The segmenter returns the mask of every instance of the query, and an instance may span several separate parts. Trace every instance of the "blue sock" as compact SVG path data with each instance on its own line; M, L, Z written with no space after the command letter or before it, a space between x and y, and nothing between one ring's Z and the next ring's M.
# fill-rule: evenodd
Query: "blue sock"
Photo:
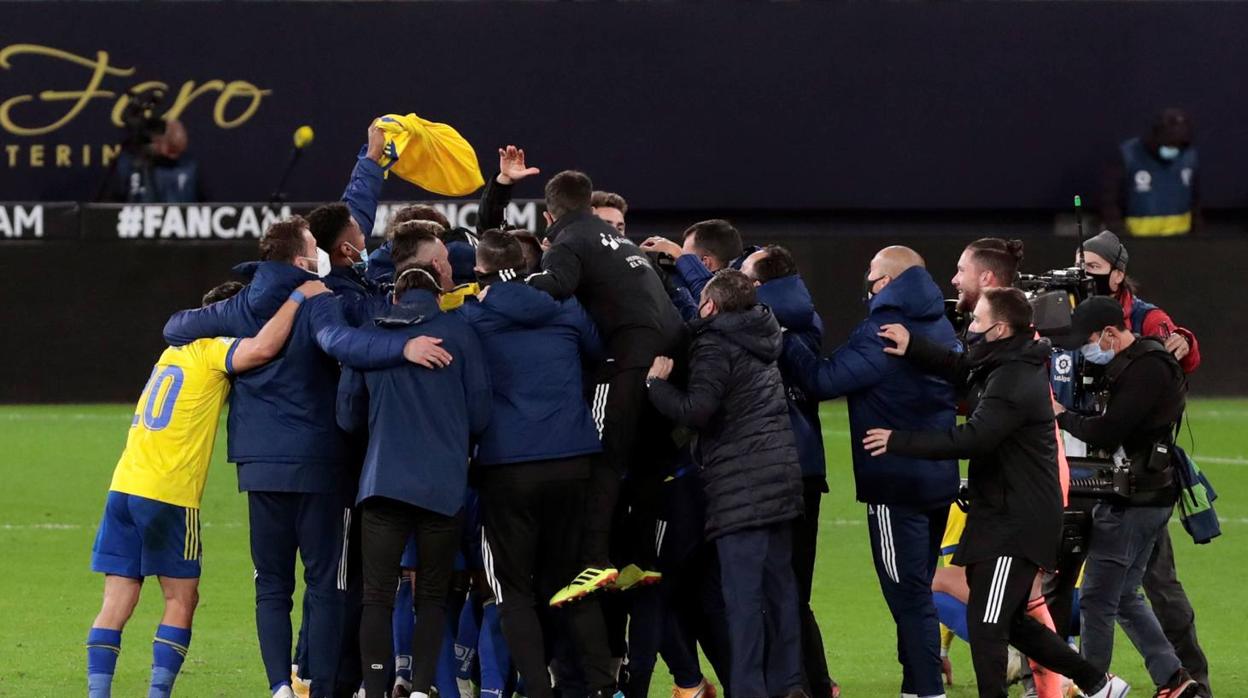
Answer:
M505 694L506 685L511 672L510 654L502 633L500 616L497 606L492 600L484 605L478 652L481 669L481 687L480 692L482 696L490 695L496 698L502 698Z
M473 665L477 658L477 651L480 629L480 606L476 603L478 594L473 593L464 605L460 614L457 635L455 642L456 678L460 680L469 681L473 680Z
M92 627L86 640L87 658L88 698L111 698L111 685L121 645L121 630Z
M965 604L945 592L935 592L932 597L937 610L940 622L954 632L956 636L969 643L969 636L966 612L967 608Z
M414 630L415 616L413 604L413 587L405 577L397 590L392 622L396 673L397 677L410 682L412 674L412 642Z
M174 682L181 668L189 648L192 633L189 628L181 628L162 624L158 626L153 643L153 662L149 698L167 698L171 695Z

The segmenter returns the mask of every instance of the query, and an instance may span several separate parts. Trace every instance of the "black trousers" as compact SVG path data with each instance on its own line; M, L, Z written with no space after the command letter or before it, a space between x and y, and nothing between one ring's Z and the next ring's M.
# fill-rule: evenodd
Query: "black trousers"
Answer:
M553 694L548 668L553 636L557 633L565 634L589 691L615 691L602 611L595 596L547 613L545 601L578 571L589 457L567 459L492 467L482 472L480 490L483 521L482 553L486 575L498 605L503 633L530 698L551 698ZM542 615L549 619L543 628Z
M645 390L645 379L648 367L616 368L609 362L600 374L591 399L591 412L602 439L603 451L593 462L584 503L584 533L582 541L582 564L588 567L605 567L610 565L611 534L623 476L629 471L638 437L638 426L643 412L649 405Z
M1000 557L996 559L971 564L965 569L970 593L967 606L968 631L979 698L1005 698L1009 695L1006 677L1009 645L1013 646L1026 656L1047 668L1072 679L1088 695L1102 688L1105 675L1068 646L1060 636L1026 614L1026 606L1038 567L1024 558L1014 557Z
M802 665L805 686L810 696L825 696L830 695L832 681L830 677L820 629L810 604L813 586L813 578L816 559L820 506L822 496L827 490L826 479L818 477L803 478L804 502L804 516L794 521L792 537L793 553L793 566L797 581L799 618L801 626Z
M463 513L447 516L385 497L372 497L361 503L363 588L359 640L364 688L368 697L387 695L393 671L393 630L392 621L396 582L401 574L400 563L407 538L415 534L422 569L414 594L417 618L412 645L412 691L429 694L440 649L445 622L446 606L456 552L459 548Z
M1194 612L1183 587L1177 578L1172 542L1168 528L1162 531L1147 565L1143 580L1144 591L1166 636L1184 667L1201 686L1205 695L1212 696L1209 680L1208 661L1197 639Z

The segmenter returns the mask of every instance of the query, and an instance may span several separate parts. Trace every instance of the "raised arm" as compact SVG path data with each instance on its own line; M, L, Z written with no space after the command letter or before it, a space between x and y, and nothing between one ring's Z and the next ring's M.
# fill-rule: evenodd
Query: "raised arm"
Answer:
M878 383L890 369L889 362L896 361L884 353L882 340L877 336L873 324L865 323L857 328L846 343L837 349L830 357L820 359L808 344L786 335L782 358L788 373L797 381L804 393L818 400L827 400L862 390Z
M361 151L346 188L341 198L347 204L351 214L366 238L370 237L374 227L377 209L382 187L384 170L379 163L383 157L385 142L385 132L374 123L368 128L368 143Z
M526 283L548 293L557 300L562 300L573 296L580 283L582 267L580 258L569 242L556 243L543 257L542 262L543 271L526 277Z
M990 454L1009 436L1025 422L1025 412L1015 404L1013 392L1020 382L1009 378L1009 368L998 370L988 381L976 408L965 423L945 431L893 432L887 442L887 452L907 456L939 459L956 458L965 459L982 457Z
M499 174L486 183L479 206L477 228L478 232L496 228L500 229L506 224L506 210L511 200L513 184L540 172L539 168L526 166L524 149L519 149L512 145L499 149Z
M659 412L679 425L697 429L704 428L720 408L730 375L730 363L727 355L721 347L709 342L705 342L695 346L690 359L690 373L687 390L682 390L667 380L670 369L670 359L666 359L666 370L655 374L656 368L660 365L659 358L650 373L657 377L650 381L648 393L651 402Z
M235 373L242 373L270 362L280 354L288 338L300 306L306 299L331 292L321 281L307 281L296 289L273 317L271 317L254 337L241 339L232 356L231 366Z
M163 331L165 342L172 346L182 346L199 339L218 336L249 336L254 330L254 326L247 319L250 315L247 306L247 288L227 300L199 308L179 311L173 314L167 322Z

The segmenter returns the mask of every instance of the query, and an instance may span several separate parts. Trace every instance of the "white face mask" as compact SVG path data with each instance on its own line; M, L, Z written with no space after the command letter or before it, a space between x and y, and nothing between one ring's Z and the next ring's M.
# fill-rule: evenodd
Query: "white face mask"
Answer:
M330 272L332 267L329 254L318 246L317 251L317 272L318 277L323 278L327 276Z

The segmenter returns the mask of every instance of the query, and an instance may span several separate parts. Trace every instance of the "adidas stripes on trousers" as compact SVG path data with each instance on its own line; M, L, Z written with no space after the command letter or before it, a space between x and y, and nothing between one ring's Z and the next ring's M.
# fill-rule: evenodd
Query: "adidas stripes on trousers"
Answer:
M1009 645L1013 646L1026 656L1047 668L1070 678L1088 694L1102 685L1104 673L1085 660L1053 631L1026 614L1026 607L1038 567L1024 558L1005 556L968 565L966 569L967 580L970 591L967 608L968 630L979 698L1006 698L1008 691L1006 677Z
M503 634L530 698L553 698L551 675L547 669L555 635L565 637L588 689L614 692L614 679L602 611L596 596L556 609L548 608L548 599L579 571L578 559L583 528L584 503L590 468L590 456L483 467L480 486L483 522L482 554L485 571L499 610Z

